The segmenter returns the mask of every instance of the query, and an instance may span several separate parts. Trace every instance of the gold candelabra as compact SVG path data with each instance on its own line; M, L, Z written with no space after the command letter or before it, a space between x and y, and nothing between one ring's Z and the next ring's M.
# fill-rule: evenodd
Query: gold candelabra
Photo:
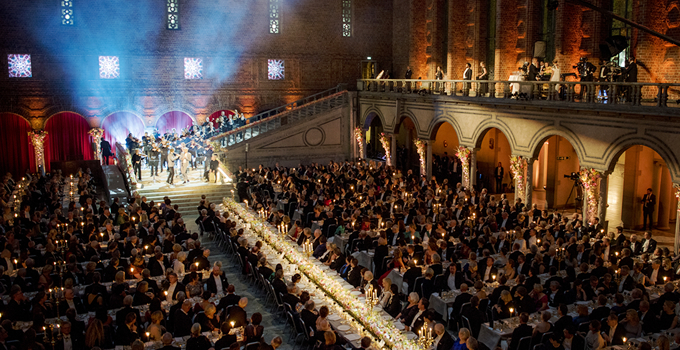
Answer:
M379 302L378 293L377 295L377 290L373 288L373 285L369 283L366 288L365 291L366 305L368 306L369 310L372 310L374 306L378 304Z
M52 349L56 349L56 342L61 340L62 338L60 324L53 325L51 324L46 324L43 328L44 333L43 342L45 344L51 344ZM54 330L55 326L59 331L58 334L54 335Z
M432 328L428 327L425 325L418 331L418 335L417 344L420 346L424 349L429 349L432 345L434 342L434 338L432 334Z
M303 244L303 253L307 255L307 257L310 257L312 254L314 249L311 241L305 241Z

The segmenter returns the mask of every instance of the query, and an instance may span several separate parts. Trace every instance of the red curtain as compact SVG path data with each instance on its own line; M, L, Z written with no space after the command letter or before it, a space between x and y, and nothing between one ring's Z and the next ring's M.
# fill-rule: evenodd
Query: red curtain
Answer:
M129 112L119 112L112 114L105 118L102 124L102 128L104 131L103 138L111 144L112 151L115 155L115 143L118 142L125 146L125 140L128 134L132 133L135 138L141 139L144 133L144 126L142 120L134 114Z
M32 129L27 121L21 117L17 115L9 113L0 113L0 175L10 172L17 180L29 169L31 173L36 171L34 150L30 142L28 134Z
M160 134L164 134L170 132L174 129L179 134L181 134L183 129L193 125L193 121L190 116L183 112L179 111L173 111L165 114L160 117L156 124L156 126Z
M93 160L93 150L88 132L90 128L85 118L75 113L69 112L62 112L52 117L46 122L45 129L48 133L45 144L45 161L47 170L50 170L50 162L54 161Z
M220 117L221 116L221 112L225 112L225 116L231 116L235 114L234 111L228 110L219 110L221 111L217 111L209 116L207 120L213 122L213 126L217 127L217 124L216 119Z

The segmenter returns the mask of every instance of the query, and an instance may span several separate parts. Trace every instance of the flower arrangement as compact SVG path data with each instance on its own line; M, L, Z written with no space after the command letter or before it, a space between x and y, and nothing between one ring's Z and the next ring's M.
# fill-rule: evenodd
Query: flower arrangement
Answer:
M521 156L514 156L510 155L510 170L515 182L517 198L525 199L525 193L524 174L526 166L526 160Z
M462 185L467 188L470 183L470 178L469 163L470 151L467 147L459 146L456 151L456 156L460 159L461 163L462 175Z
M386 133L381 133L379 137L379 140L385 152L386 162L387 166L392 166L391 161L391 156L390 139L389 137L384 134Z
M674 184L673 188L674 186L675 195L678 200L678 208L677 208L680 213L680 185L678 184Z
M584 189L587 209L583 216L583 220L584 224L597 216L598 210L598 181L602 175L600 172L592 168L582 168L580 172L580 179Z
M360 127L356 127L354 131L355 138L357 143L359 147L359 154L358 158L363 158L364 152L364 136L363 131Z
M94 159L98 160L100 159L101 149L101 140L103 136L103 129L99 128L93 128L88 131L88 134L92 137L92 141L94 144L95 148L94 155Z
M426 143L422 140L417 138L413 140L416 147L417 152L419 156L420 166L420 172L421 176L426 175Z
M44 130L34 130L28 133L30 142L33 146L36 157L36 167L38 168L42 167L44 169L45 164L44 153L44 142L46 135L47 137L48 132Z
M305 278L312 282L321 293L316 295L326 298L331 309L346 321L354 328L359 330L359 335L370 337L378 349L388 348L403 350L416 350L420 349L415 341L408 340L405 334L401 333L390 320L385 320L376 312L350 293L337 279L333 278L322 269L315 258L308 256L298 249L297 245L279 233L277 228L259 218L253 211L229 198L223 198L223 208L230 212L231 216L242 222L246 229L247 234L252 234L277 253L280 258L296 266Z

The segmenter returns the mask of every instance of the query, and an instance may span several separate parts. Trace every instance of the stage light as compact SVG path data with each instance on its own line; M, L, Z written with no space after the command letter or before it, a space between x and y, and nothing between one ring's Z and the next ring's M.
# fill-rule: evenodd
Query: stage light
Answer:
M285 69L284 60L268 59L268 80L283 80L285 77Z
M120 74L120 69L119 58L116 56L99 56L99 75L101 79L115 79L119 78Z
M32 77L32 73L31 54L8 54L8 62L9 78L23 78Z
M184 57L184 75L185 79L203 79L202 71L203 73L203 65L202 58L196 58Z

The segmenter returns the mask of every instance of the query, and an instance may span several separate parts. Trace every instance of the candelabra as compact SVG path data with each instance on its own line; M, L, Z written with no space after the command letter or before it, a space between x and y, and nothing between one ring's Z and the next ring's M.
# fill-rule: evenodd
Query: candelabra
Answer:
M287 225L285 223L281 223L278 227L279 232L281 235L285 235L287 232Z
M368 306L369 310L372 310L374 306L378 304L379 300L377 292L378 291L373 288L373 285L369 283L366 287L365 291L366 305Z
M44 335L43 339L43 343L46 344L50 344L52 349L56 349L56 343L62 339L61 328L59 323L55 325L49 324L45 326L43 326ZM55 327L59 330L58 334L54 335L54 330Z
M562 270L561 269L561 264L563 260L564 262L566 255L566 253L564 248L556 248L556 255L555 257L558 262L558 271Z
M306 254L308 258L309 257L312 255L314 248L313 250L313 245L311 241L305 241L303 244L303 254Z
M419 336L416 343L424 349L429 349L432 344L434 343L434 339L432 335L432 328L428 327L425 325L419 330L418 334Z

